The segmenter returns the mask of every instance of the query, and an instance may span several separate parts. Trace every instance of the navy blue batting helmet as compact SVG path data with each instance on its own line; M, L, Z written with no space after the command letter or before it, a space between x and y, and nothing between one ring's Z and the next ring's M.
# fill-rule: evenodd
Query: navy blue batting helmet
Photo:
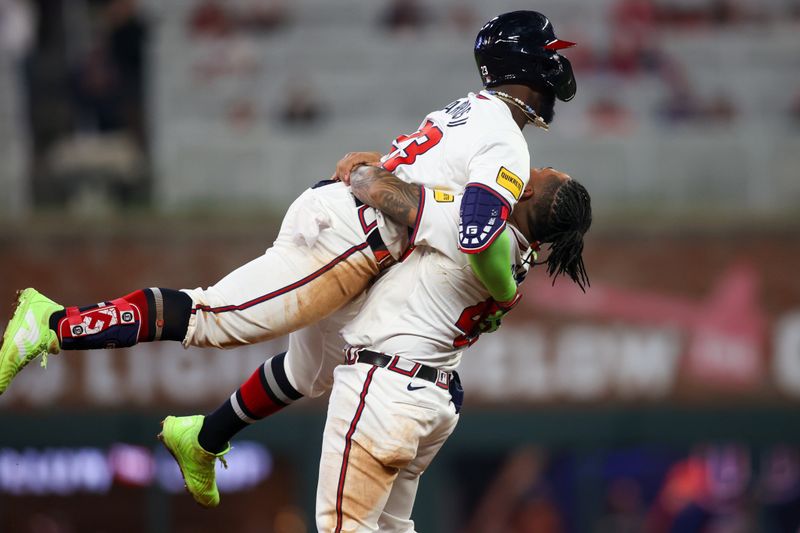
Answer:
M571 65L568 59L557 52L575 45L575 43L558 39L555 34L552 24L546 16L536 11L515 11L499 15L485 24L478 34L475 45L475 58L485 87L490 88L498 85L511 83L531 86L536 90L552 91L560 101L570 101L576 94L576 83Z

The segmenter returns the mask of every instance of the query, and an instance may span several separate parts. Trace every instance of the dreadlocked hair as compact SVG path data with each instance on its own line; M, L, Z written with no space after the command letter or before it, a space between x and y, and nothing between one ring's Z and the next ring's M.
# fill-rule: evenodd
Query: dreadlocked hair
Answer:
M546 260L548 275L553 278L553 284L559 275L566 275L579 286L584 293L590 283L583 259L582 254L584 246L583 237L590 227L592 220L590 196L585 188L575 180L569 179L561 184L556 193L550 209L547 224L548 230L543 242L549 244L549 254Z

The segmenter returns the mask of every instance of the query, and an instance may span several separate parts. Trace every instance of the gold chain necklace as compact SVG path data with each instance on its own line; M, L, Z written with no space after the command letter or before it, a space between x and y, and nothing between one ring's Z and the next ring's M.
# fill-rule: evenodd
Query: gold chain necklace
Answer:
M533 124L537 127L547 131L549 130L549 126L536 112L533 108L520 99L503 92L494 90L489 90L488 92L496 96L506 102L515 105L526 117L527 121Z

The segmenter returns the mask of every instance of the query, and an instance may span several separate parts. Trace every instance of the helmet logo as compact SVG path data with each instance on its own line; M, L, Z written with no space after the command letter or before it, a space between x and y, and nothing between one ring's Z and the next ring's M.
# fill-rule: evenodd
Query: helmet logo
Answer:
M487 76L488 74L488 68L484 65L483 64L480 68L481 73L483 76Z

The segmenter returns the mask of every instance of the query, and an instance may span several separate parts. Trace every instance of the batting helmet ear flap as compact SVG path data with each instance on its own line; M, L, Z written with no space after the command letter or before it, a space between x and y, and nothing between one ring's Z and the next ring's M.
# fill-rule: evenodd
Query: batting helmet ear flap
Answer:
M557 54L556 65L545 77L546 83L552 87L558 99L565 102L572 100L576 94L577 86L572 67L570 62L567 58Z

